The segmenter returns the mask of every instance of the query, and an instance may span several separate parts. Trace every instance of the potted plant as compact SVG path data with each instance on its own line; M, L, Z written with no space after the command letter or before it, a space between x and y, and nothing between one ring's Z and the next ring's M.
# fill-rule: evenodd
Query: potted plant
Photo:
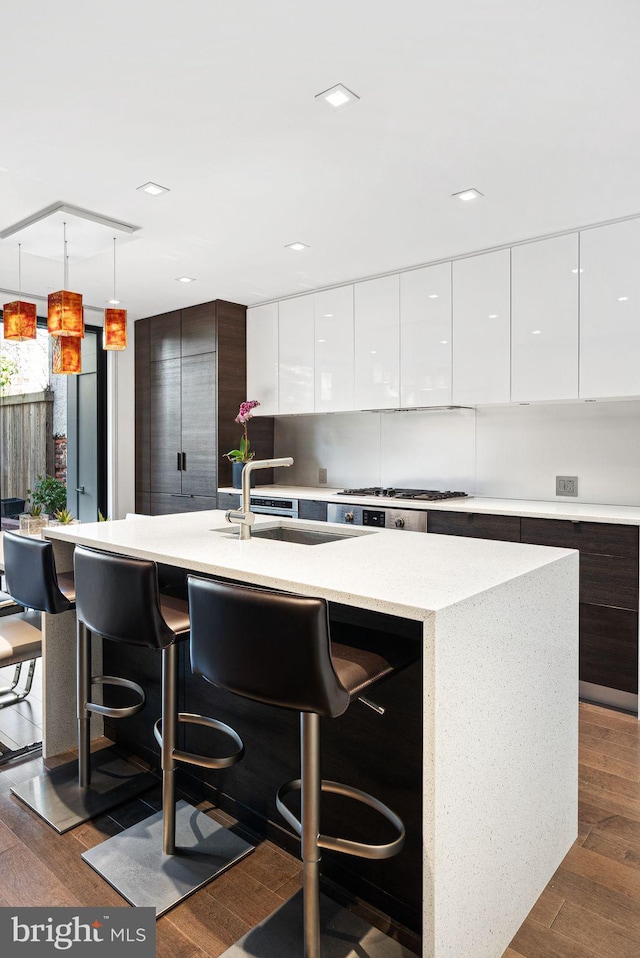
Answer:
M232 464L232 488L237 489L242 489L242 472L245 464L255 458L255 452L251 451L248 435L247 424L253 416L253 409L260 405L259 401L254 400L241 403L238 414L234 420L243 426L243 434L240 440L239 447L225 454ZM253 476L250 482L253 486Z
M64 483L52 476L47 475L43 476L39 474L32 488L27 490L27 497L29 504L29 511L19 515L20 531L30 535L39 535L43 527L48 524L50 515L66 508L66 487Z
M55 512L54 517L50 524L53 525L59 525L78 524L79 520L75 518L69 509L64 508Z

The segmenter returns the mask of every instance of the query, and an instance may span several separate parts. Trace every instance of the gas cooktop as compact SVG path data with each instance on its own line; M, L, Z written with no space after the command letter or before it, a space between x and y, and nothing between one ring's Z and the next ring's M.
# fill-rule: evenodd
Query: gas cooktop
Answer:
M341 491L336 495L342 495L376 497L384 497L396 499L404 499L430 501L467 497L466 493L458 491L445 491L401 488L387 487L363 487L365 488L347 489Z

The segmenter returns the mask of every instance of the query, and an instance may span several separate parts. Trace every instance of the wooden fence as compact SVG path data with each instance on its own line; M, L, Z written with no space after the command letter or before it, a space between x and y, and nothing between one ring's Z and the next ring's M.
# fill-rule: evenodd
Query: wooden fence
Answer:
M53 431L53 394L48 392L29 394L0 398L0 498L25 498L27 489L31 488L38 474L54 474L55 462Z

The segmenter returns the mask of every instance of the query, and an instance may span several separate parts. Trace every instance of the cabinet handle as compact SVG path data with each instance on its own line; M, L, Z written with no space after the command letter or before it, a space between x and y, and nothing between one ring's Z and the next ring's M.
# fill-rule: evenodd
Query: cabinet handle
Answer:
M181 472L181 454L179 451L177 454L177 470Z
M187 471L187 466L186 453L182 452L182 471Z

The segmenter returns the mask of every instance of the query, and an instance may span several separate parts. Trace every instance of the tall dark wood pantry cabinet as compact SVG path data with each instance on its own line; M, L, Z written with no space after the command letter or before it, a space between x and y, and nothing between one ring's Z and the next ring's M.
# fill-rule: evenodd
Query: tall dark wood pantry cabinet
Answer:
M231 467L223 455L238 444L240 427L234 422L240 403L246 399L246 307L220 300L140 320L135 323L136 481L136 511L148 514L164 514L217 508L217 485L231 485Z

